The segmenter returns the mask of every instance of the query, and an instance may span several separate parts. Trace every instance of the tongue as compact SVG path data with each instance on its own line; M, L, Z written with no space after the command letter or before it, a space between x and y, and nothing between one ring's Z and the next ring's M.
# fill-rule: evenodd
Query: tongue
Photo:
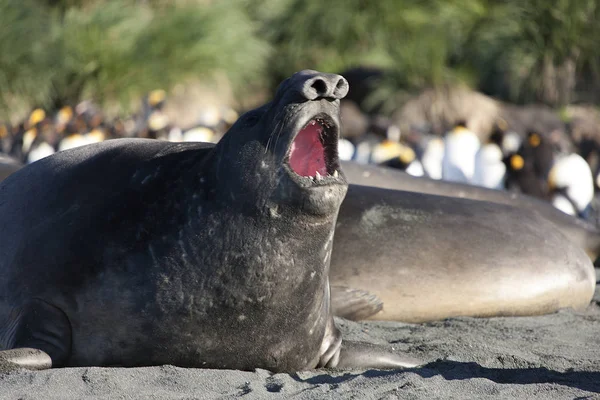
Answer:
M322 126L312 120L308 126L299 132L292 144L289 163L293 171L297 174L303 176L316 176L316 172L323 176L327 175L327 168L325 162L324 148L320 140L320 135L323 130Z

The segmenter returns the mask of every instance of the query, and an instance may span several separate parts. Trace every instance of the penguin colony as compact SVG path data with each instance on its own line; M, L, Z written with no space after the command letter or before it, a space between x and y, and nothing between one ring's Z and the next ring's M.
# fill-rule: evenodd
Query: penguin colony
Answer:
M581 146L579 151L570 153L560 149L551 132L528 131L524 136L512 130L504 120L498 120L486 142L481 142L477 133L469 129L469 120L457 120L453 127L441 136L419 129L403 134L398 127L388 121L374 120L367 124L345 113L342 107L343 132L351 132L348 136L339 140L339 159L386 166L403 170L410 175L463 183L494 189L520 192L548 201L564 213L590 220L595 219L595 194L600 186L600 165L593 170L587 160L600 154L600 145L595 152ZM0 120L0 154L5 154L22 163L31 163L59 151L109 139L130 137L149 138L179 142L187 141L216 143L238 117L238 113L230 108L200 110L196 126L183 130L172 124L164 110L168 94L163 90L155 90L148 94L139 113L125 119L107 120L99 109L89 102L83 102L73 107L67 105L51 113L39 108L32 111L26 120L13 126ZM349 100L345 107L353 107Z

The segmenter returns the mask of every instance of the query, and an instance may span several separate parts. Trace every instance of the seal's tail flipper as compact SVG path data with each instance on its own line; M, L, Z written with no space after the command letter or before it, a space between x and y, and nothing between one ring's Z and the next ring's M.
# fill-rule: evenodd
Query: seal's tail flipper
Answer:
M413 368L425 364L420 360L409 356L397 354L381 346L369 343L348 341L344 340L342 343L338 362L335 367L340 369L359 368L377 368L386 369Z
M43 351L31 348L17 348L13 349L0 351L0 372L8 372L15 369L22 368L33 370L40 370L52 368L52 361L49 355Z
M338 317L342 317L353 321L363 320L378 313L383 307L383 303L381 299L375 295L367 291L341 286L337 286L331 285L331 302L333 314Z

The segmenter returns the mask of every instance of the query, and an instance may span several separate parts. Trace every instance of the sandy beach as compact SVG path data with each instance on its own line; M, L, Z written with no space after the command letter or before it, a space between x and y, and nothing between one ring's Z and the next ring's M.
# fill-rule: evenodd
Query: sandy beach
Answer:
M594 302L584 311L565 310L547 316L479 319L473 318L456 318L424 324L409 324L390 322L366 322L358 323L337 319L338 324L349 339L390 345L395 351L408 353L427 362L423 367L404 371L382 370L331 371L325 370L307 371L289 374L273 374L266 370L246 371L189 369L167 366L139 368L66 368L35 372L21 370L0 376L0 399L225 399L242 397L252 399L288 398L311 399L355 398L360 399L463 399L467 398L540 399L585 399L600 398L600 291L597 287ZM600 281L600 270L595 271Z

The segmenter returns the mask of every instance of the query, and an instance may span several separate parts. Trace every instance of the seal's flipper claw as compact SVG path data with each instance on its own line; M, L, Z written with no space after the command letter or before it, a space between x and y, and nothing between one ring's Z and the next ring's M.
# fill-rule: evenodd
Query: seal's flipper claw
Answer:
M383 303L381 299L375 295L367 291L343 286L337 286L331 285L331 300L333 315L355 321L365 319L378 313L383 307Z
M344 369L355 368L377 368L386 369L413 368L425 364L420 360L409 356L396 354L388 350L381 346L362 342L354 342L343 340L341 348L339 358L336 368Z
M48 354L42 350L30 348L17 348L13 349L0 351L0 372L7 372L14 369L23 368L33 370L42 370L52 368L52 360Z

